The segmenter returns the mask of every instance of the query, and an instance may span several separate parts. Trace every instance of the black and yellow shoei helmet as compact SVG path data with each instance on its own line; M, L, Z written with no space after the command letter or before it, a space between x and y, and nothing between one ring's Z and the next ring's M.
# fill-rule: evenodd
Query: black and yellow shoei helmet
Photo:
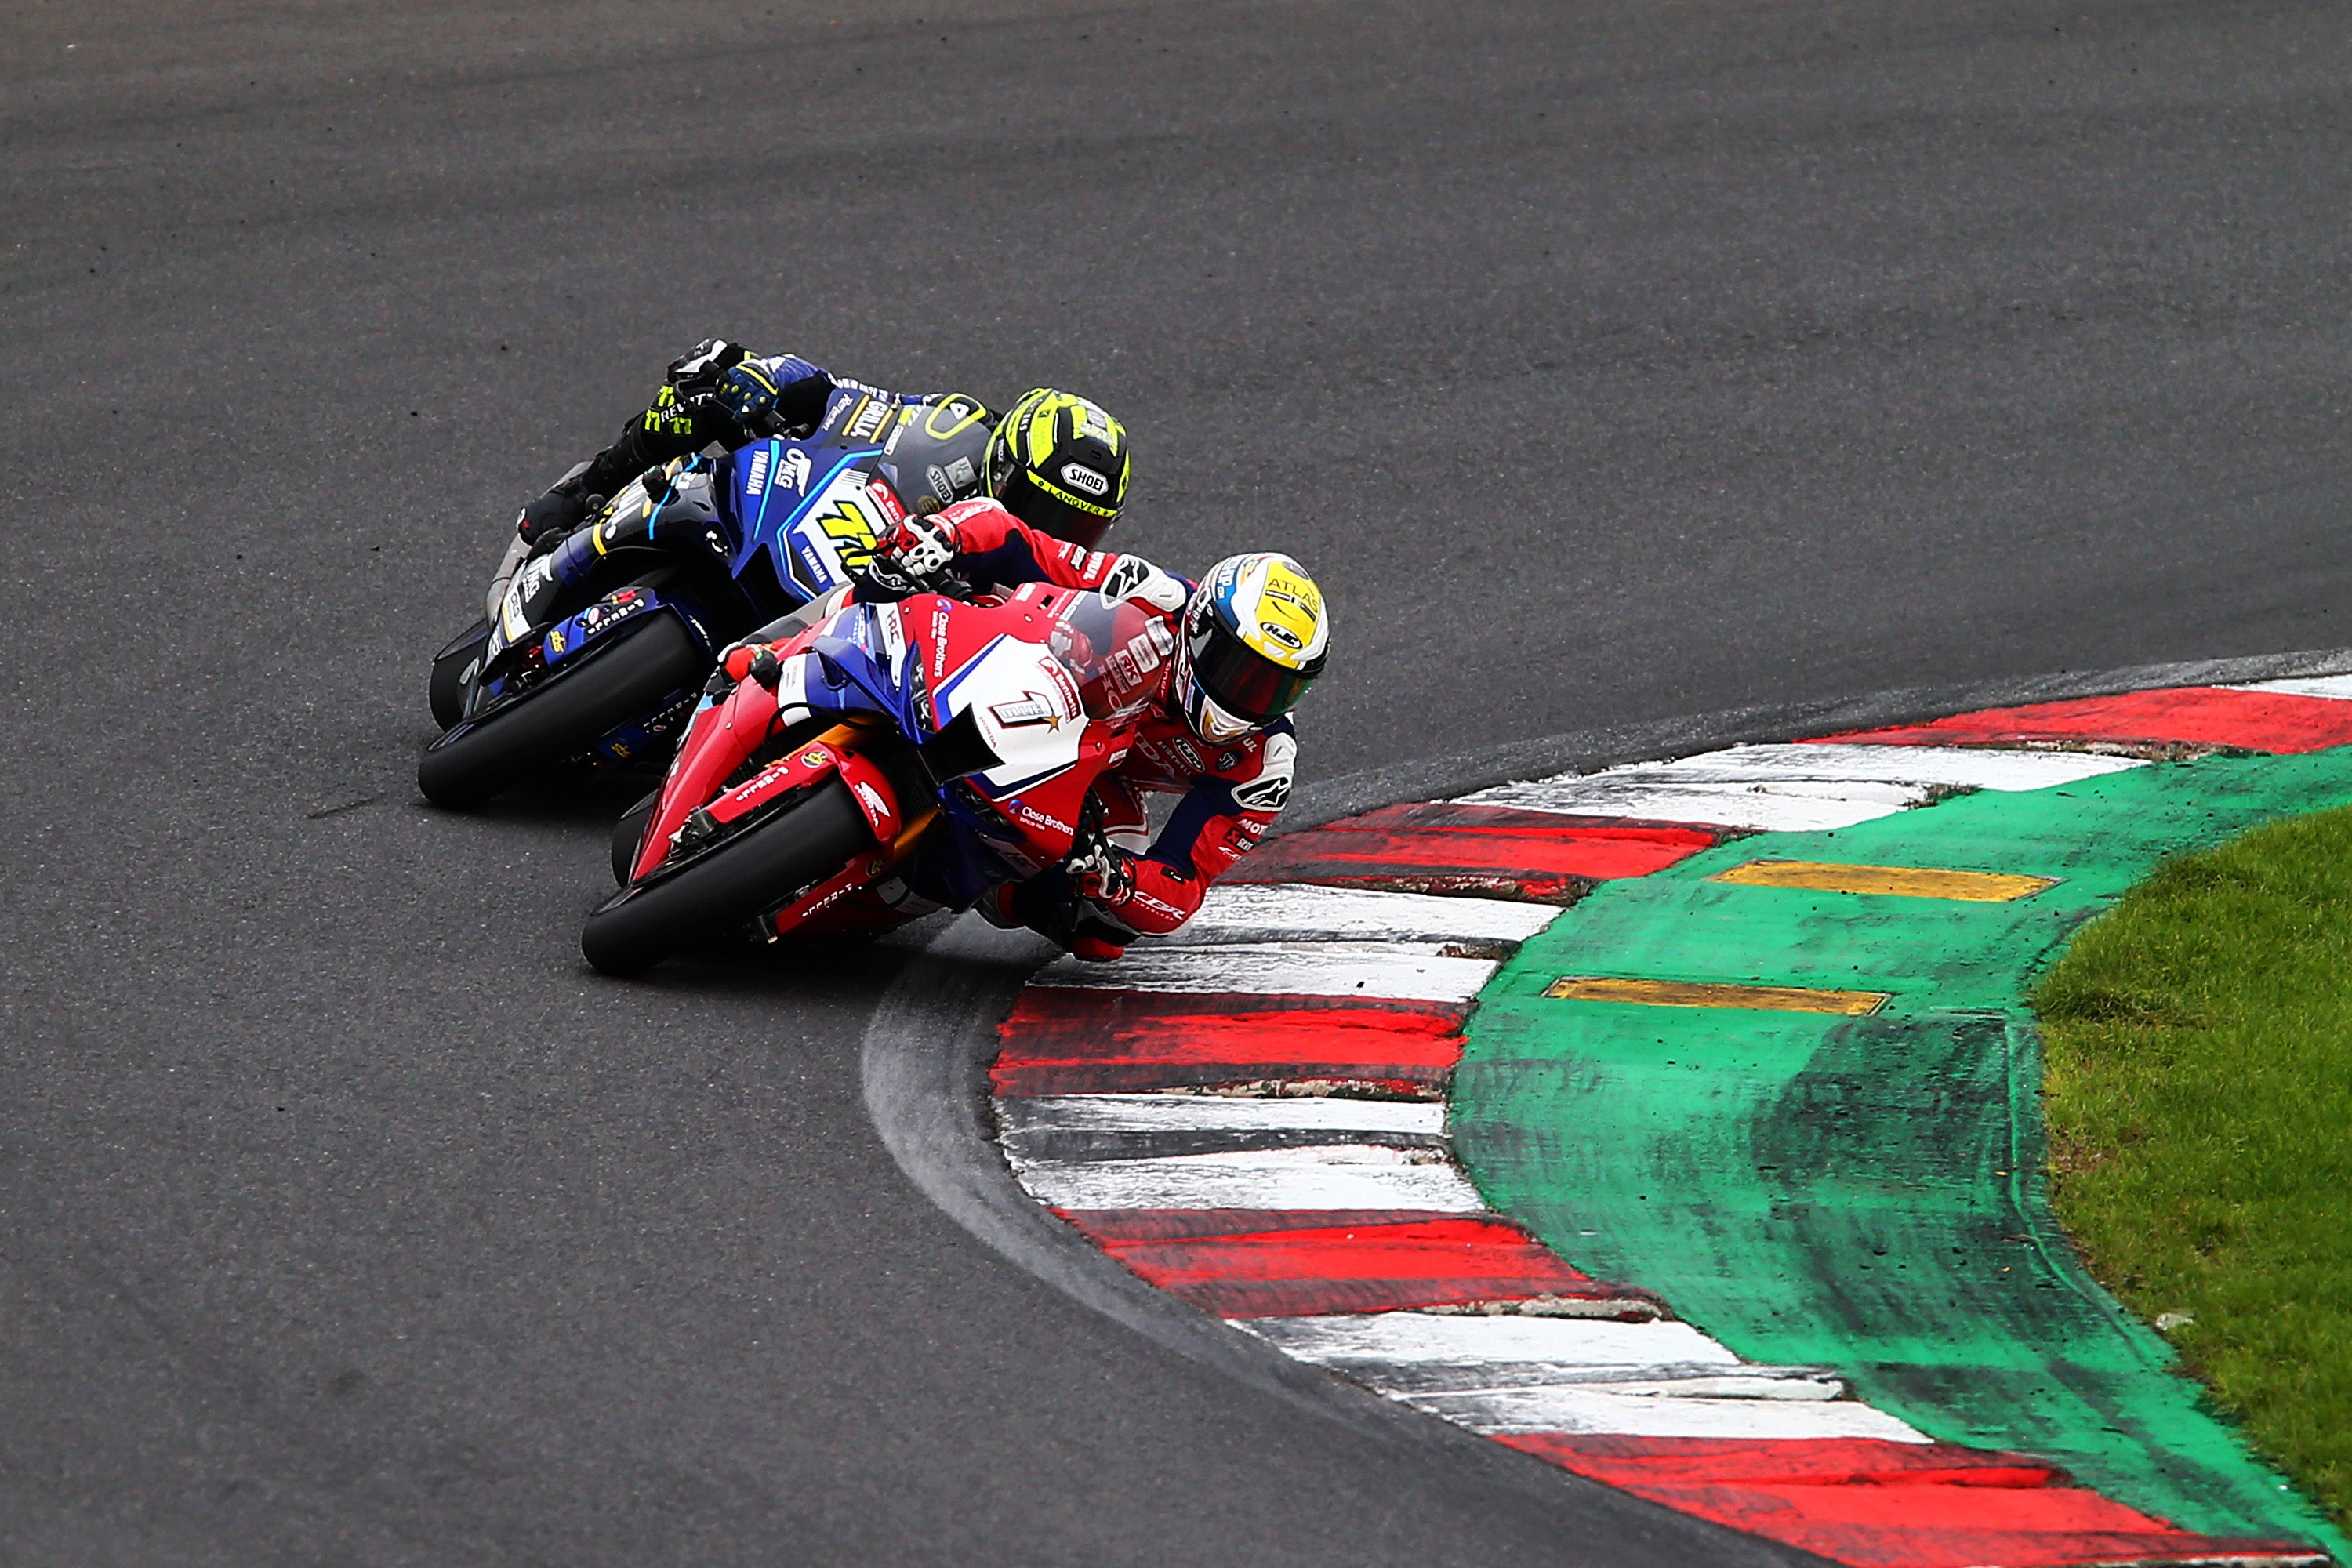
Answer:
M1092 401L1043 386L1025 393L1005 414L989 443L985 465L988 493L1027 524L1087 548L1094 548L1121 510L1128 489L1130 465L1128 437L1124 426Z

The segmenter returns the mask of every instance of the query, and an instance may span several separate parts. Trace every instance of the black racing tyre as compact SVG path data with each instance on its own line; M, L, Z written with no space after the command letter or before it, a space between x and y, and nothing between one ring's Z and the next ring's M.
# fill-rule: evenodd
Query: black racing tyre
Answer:
M616 885L625 885L628 881L648 826L660 799L661 791L657 788L631 806L615 823L611 838L611 857L614 879Z
M478 672L492 631L488 617L480 618L435 655L428 688L428 700L433 719L445 731L454 727L463 716L467 689Z
M448 808L478 804L520 781L532 771L583 752L602 737L633 719L648 714L664 697L697 686L709 667L709 657L676 616L656 612L626 627L509 705L435 741L419 762L418 788L430 802Z
M582 953L593 967L608 974L628 976L727 932L838 868L876 843L870 826L845 784L835 776L773 816L667 871L658 869L642 882L622 889L589 913L582 935Z

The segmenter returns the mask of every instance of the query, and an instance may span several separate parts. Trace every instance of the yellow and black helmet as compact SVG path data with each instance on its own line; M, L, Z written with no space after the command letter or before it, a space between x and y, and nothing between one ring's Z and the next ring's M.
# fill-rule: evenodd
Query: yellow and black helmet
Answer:
M1330 637L1330 620L1319 588L1296 560L1282 553L1256 552L1226 558L1215 565L1193 592L1186 607L1171 692L1197 736L1222 745L1276 723L1297 704L1325 668Z
M1128 437L1123 426L1095 403L1064 392L1040 386L1023 395L1003 416L988 445L985 464L987 492L1025 523L1088 549L1094 548L1121 510L1128 489L1130 463Z

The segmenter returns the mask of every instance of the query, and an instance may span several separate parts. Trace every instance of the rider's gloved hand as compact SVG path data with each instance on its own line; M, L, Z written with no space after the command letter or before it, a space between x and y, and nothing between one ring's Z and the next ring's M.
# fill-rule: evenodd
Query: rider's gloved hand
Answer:
M719 377L714 396L733 420L748 431L762 427L775 405L782 388L758 362L746 360L732 366Z
M668 365L666 381L686 396L709 393L724 373L745 361L749 352L740 345L720 338L706 339Z
M776 689L781 678L782 662L772 646L765 643L739 643L727 649L721 657L720 668L730 681L739 683L748 678L756 679L771 692Z
M959 552L958 542L950 524L929 516L910 516L897 521L877 542L874 552L916 578L929 577L948 564Z
M1068 876L1073 890L1081 898L1114 910L1133 895L1136 884L1132 855L1097 838L1064 864L1064 872Z
M587 497L552 489L523 505L517 518L517 533L537 553L576 528L586 516Z

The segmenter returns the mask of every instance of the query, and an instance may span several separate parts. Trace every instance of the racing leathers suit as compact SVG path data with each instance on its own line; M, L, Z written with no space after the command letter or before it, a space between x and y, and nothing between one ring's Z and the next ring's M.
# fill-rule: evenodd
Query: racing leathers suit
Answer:
M544 494L526 505L518 520L518 533L533 552L541 552L583 519L590 496L610 497L650 467L700 451L715 441L731 449L769 434L805 435L820 428L837 429L853 440L874 432L856 428L863 420L878 429L885 412L908 404L933 401L941 394L898 394L829 373L796 354L754 356L740 345L717 338L706 340L667 366L663 385L647 409L629 421L614 442L570 470ZM744 421L719 396L722 380L739 366L756 372L771 392L761 398L768 405Z
M701 451L713 441L731 449L768 435L807 436L822 428L854 442L877 434L890 413L906 405L936 403L950 394L894 392L832 374L796 355L753 356L740 345L717 338L706 340L667 366L663 386L645 413L632 418L614 443L572 468L543 494L524 504L517 519L515 537L494 573L485 599L485 616L494 622L512 577L528 559L549 552L586 518L591 498L609 498L651 467ZM760 406L740 419L720 392L738 368L756 376L736 379L730 392L761 387ZM796 623L791 615L754 636L762 642L782 635ZM977 472L963 477L961 494L976 490L982 482ZM803 610L811 618L829 605L822 601Z
M1195 734L1171 692L1175 659L1160 665L1150 707L1123 763L1097 781L1090 797L1100 816L1097 841L1081 845L1070 864L990 891L977 906L996 924L1028 924L1087 959L1114 959L1135 936L1172 932L1198 910L1208 886L1258 843L1288 797L1295 768L1297 732L1288 716L1232 742L1212 743ZM954 503L921 524L944 537L954 570L970 580L1009 585L1037 582L1097 591L1159 616L1176 639L1193 584L1136 556L1088 551L1029 527L992 500L976 499ZM1145 797L1157 793L1181 797L1156 837L1150 832Z

